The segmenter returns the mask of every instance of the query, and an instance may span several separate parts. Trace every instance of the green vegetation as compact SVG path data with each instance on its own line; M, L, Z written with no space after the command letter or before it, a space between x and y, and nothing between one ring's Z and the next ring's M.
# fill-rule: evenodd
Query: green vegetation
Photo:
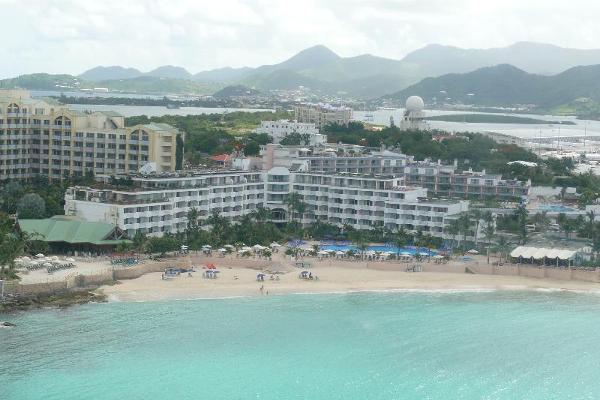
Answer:
M449 115L443 115L428 117L425 120L436 121L456 122L473 123L488 123L511 124L552 124L575 125L574 121L550 121L524 117L513 116L498 114L453 114Z
M288 112L279 111L277 112L257 112L253 113L243 112L238 112L223 114L213 114L178 116L169 116L155 117L139 116L127 118L125 123L130 126L152 122L164 122L176 127L185 132L185 160L193 164L206 163L206 156L224 153L230 153L235 150L243 150L246 155L258 155L261 146L272 141L268 135L251 133L254 128L259 125L261 120L272 120L292 117Z

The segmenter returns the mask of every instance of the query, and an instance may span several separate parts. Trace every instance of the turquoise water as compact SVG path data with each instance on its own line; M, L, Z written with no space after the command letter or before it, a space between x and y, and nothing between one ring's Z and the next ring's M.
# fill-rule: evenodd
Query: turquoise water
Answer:
M600 297L565 293L492 292L435 294L405 293L378 293L274 296L262 298L84 305L64 310L42 310L10 318L18 327L0 330L0 398L5 399L313 399L595 399L600 398L598 333L600 329Z
M381 252L402 253L408 253L412 255L416 253L426 253L430 255L435 255L436 252L427 248L403 247L399 247L391 245L372 245L368 247L367 251ZM320 245L319 248L323 250L346 251L350 250L359 251L357 246L351 245L329 244L331 245Z

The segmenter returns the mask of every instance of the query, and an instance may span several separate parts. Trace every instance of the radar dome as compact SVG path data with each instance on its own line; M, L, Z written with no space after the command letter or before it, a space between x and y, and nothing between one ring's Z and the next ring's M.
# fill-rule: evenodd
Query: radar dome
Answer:
M411 96L407 98L406 103L406 107L407 111L422 111L424 108L424 102L422 98L418 96Z

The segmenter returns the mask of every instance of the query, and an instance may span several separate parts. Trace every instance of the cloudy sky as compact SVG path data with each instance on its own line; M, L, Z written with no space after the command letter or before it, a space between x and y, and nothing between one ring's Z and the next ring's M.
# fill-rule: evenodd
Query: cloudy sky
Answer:
M135 67L144 71L166 64L179 65L193 72L225 66L254 66L282 61L304 48L317 44L324 44L342 56L351 56L366 53L393 58L401 58L410 51L430 43L436 43L475 48L498 47L525 40L553 43L561 46L581 48L600 48L600 3L591 0L294 0L0 0L1 17L0 78L27 73L41 72L78 74L96 65L119 65Z

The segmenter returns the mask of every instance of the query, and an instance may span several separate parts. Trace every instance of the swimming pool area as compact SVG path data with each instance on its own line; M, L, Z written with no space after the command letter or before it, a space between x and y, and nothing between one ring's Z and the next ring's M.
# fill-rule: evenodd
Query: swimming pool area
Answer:
M407 253L411 255L418 254L432 256L437 254L437 251L426 248L408 247L400 247L392 245L372 245L368 247L367 251L382 252L387 252L396 254ZM359 251L355 245L343 244L323 244L318 247L322 250L327 250L342 251L346 252L350 250Z
M574 208L565 206L561 204L540 204L537 209L540 211L552 212L559 213L563 213L575 211L575 209Z

